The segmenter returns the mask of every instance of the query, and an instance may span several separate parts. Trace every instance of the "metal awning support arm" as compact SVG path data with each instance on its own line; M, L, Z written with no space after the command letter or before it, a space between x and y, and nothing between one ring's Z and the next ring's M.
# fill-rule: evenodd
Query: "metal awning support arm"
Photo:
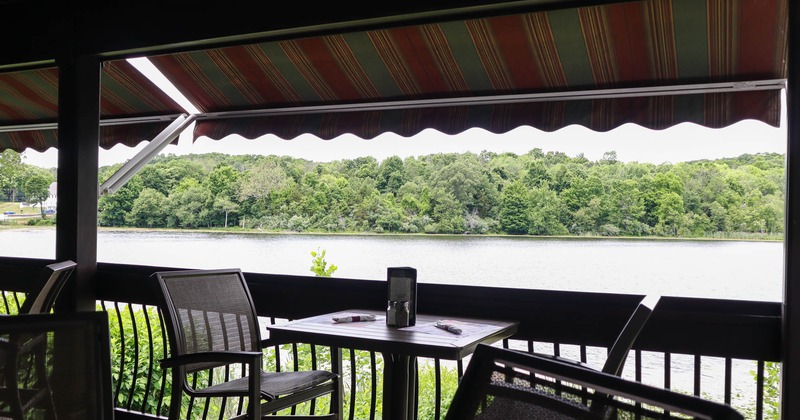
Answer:
M377 111L399 109L502 104L515 103L555 101L584 100L659 96L770 90L786 89L786 79L770 79L739 82L728 82L667 86L584 90L580 91L510 94L470 97L386 101L362 103L298 106L253 109L240 111L202 112L186 112L199 121L213 119L260 117L338 112ZM175 118L174 115L108 119L99 121L102 126L157 122ZM57 129L57 122L4 126L0 126L0 133L33 130ZM170 130L169 126L164 132Z
M240 111L207 112L198 114L198 121L213 119L275 116L338 112L376 111L451 106L467 106L557 101L587 100L640 97L665 96L752 91L785 89L786 79L770 79L739 82L727 82L666 86L659 86L632 88L618 88L518 94L507 94L465 97L409 100L398 100L362 103L298 106L256 109Z
M99 187L98 195L113 193L119 189L145 165L183 132L189 125L195 121L197 115L189 114L181 114L151 141L138 153L128 161Z

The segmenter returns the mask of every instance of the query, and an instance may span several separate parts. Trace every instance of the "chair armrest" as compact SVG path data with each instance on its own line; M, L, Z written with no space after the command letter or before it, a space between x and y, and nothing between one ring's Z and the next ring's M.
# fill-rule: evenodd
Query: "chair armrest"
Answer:
M171 357L163 359L159 362L162 368L170 368L188 364L203 363L212 363L216 362L225 364L236 363L257 363L260 367L260 360L262 356L262 352L230 351L208 352L195 353Z
M45 344L46 340L46 334L37 334L32 337L26 336L24 340L17 336L13 340L6 336L0 338L0 349L7 351L13 349L20 353L24 353L37 346Z
M47 334L39 334L35 336L23 341L19 346L19 352L22 354L30 352L35 349L40 347L43 348L46 346L47 340Z

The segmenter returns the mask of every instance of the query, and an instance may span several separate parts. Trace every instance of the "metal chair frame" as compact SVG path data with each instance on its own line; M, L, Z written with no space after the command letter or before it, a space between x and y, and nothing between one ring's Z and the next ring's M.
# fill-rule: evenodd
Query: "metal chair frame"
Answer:
M266 374L274 379L297 373L293 372L264 373L262 369L262 350L269 341L261 339L256 310L243 274L240 269L222 269L218 270L191 270L163 271L154 273L160 289L160 308L164 317L170 343L170 355L161 362L162 367L172 369L172 392L169 419L177 419L180 414L182 395L186 394L193 397L247 397L249 401L246 415L237 417L255 419L331 393L331 412L323 415L303 416L292 416L292 418L339 418L342 408L341 397L342 393L340 376L326 372L332 380L303 388L284 395L273 396L265 393L263 388ZM245 320L239 320L245 329L252 326L252 331L245 331L252 342L242 346L249 349L237 351L216 348L195 350L190 347L185 330L192 327L182 325L179 310L195 311L197 309L178 308L170 288L176 282L187 282L207 276L232 276L237 277L246 301L237 316L246 316ZM222 389L196 388L185 379L188 373L236 364L247 365L246 389ZM223 311L214 307L213 299L221 299L220 295L208 295L202 303L203 308L196 311L214 316L197 315L203 319L204 328L215 328L215 323L224 323Z
M20 418L30 407L46 404L50 410L55 410L50 384L45 369L45 353L46 337L41 335L37 336L12 334L0 338L0 355L2 355L2 367L0 367L0 400L6 403L6 409L0 409L0 415L10 415L15 418ZM51 313L60 292L77 266L75 262L68 260L47 265L40 271L33 289L27 296L15 317L22 315L43 314ZM28 361L35 364L34 372L36 376L33 388L21 389L15 379L19 373L18 360L28 357Z
M28 314L49 313L53 308L57 298L67 281L78 265L69 259L65 261L53 263L45 266L41 271L36 281L36 287L33 292L29 293L19 310L19 314Z
M541 409L546 410L547 418L566 419L601 419L616 418L616 410L622 410L628 415L638 418L674 418L673 414L677 413L698 419L715 420L742 420L743 416L730 406L689 395L632 381L610 374L534 354L488 346L481 344L476 349L456 392L446 416L446 420L464 420L484 418L492 418L492 405L497 404L519 418L530 411ZM511 415L505 411L504 416Z
M621 375L628 355L634 344L654 310L660 300L660 296L656 295L647 295L640 301L613 343L608 350L607 357L600 371L617 376ZM538 356L549 357L563 362L575 364L583 367L591 369L591 367L583 362L563 357L537 353Z
M3 386L0 390L0 400L5 408L0 412L0 416L23 420L32 409L43 410L44 419L73 418L114 419L114 413L108 315L105 311L87 312L24 314L0 317L0 348L5 354L5 368L2 376ZM86 405L88 398L75 399L65 395L73 395L77 389L83 392L89 390L93 397L93 406ZM90 334L85 340L75 340L73 336L63 337L59 331L75 330ZM84 365L83 376L63 371L75 367ZM68 353L57 350L65 346L71 348ZM68 356L79 355L79 360L71 360ZM18 381L22 377L22 385L34 385L20 387ZM35 371L35 377L31 377L30 369ZM48 336L50 332L54 332L53 337ZM48 351L50 345L55 346Z

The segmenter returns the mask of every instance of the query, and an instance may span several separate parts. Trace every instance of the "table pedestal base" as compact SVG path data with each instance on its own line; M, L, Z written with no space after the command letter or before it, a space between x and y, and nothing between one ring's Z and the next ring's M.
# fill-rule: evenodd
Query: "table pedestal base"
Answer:
M383 418L394 420L411 420L416 419L416 388L417 358L406 355L388 354L384 353L384 384L383 407Z

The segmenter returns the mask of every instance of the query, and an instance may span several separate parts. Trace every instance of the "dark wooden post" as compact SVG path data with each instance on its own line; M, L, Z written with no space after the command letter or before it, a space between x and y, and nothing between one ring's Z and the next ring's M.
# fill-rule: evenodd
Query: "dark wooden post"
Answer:
M69 47L65 49L57 60L59 70L58 175L57 186L58 202L57 207L56 260L71 259L77 263L77 269L71 282L66 286L55 308L60 311L95 310L95 282L97 262L97 213L98 191L99 121L100 82L100 63L98 57L89 55L76 56Z
M800 418L800 359L796 356L800 355L800 25L793 24L800 22L800 2L789 1L788 49L787 118L788 131L786 179L785 250L785 270L783 308L783 325L781 411L781 418L786 419Z
M56 304L56 312L94 311L96 306L97 231L98 174L100 97L100 63L97 56L76 54L79 48L75 26L69 18L62 21L56 62L59 70L58 125L58 145L56 255L57 261L71 259L77 263L76 271L61 293ZM83 402L72 399L65 395L56 394L53 399L58 411L63 414L80 412ZM53 376L69 376L70 368L57 352L53 358ZM77 343L61 342L65 337L56 337L58 348L75 350ZM74 378L76 387L84 386L79 378Z

